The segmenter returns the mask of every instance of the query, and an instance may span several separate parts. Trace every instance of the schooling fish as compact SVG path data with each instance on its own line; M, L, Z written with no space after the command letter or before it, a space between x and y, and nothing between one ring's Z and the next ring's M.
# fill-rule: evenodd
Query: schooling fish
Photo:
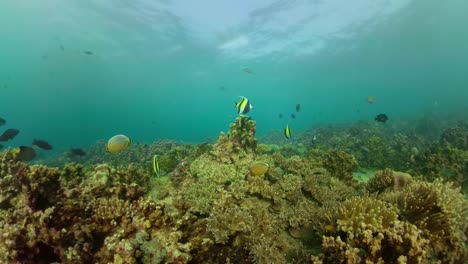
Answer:
M296 112L299 112L301 107L300 104L297 104L296 107Z
M278 116L280 119L283 118L283 114L280 113Z
M42 140L38 140L34 139L32 143L32 145L35 145L40 148L44 150L52 150L53 147L46 141Z
M20 146L19 149L17 156L16 154L16 159L24 161L30 161L34 159L36 155L36 154L35 150L31 147L27 146Z
M6 120L0 117L0 126L2 126L6 124Z
M291 131L289 126L288 124L284 130L284 134L287 139L290 139L291 137Z
M238 102L234 102L235 104L236 110L237 108L237 113L240 115L248 113L253 107L250 102L250 100L245 97L241 96L239 97L243 98Z
M0 136L0 141L7 141L12 139L18 135L19 134L19 130L17 129L8 129L1 135Z
M84 54L88 55L92 55L95 54L91 51L84 51Z
M122 151L129 147L131 144L131 140L128 136L122 135L116 135L109 139L107 144L106 147L106 151L110 153L117 153Z
M86 155L86 152L79 148L71 148L70 151L70 155L73 156L82 156Z
M296 117L294 113L292 113L291 116L292 119L295 119Z
M388 120L388 116L385 114L378 114L375 118L374 120L378 122L380 122L384 123Z

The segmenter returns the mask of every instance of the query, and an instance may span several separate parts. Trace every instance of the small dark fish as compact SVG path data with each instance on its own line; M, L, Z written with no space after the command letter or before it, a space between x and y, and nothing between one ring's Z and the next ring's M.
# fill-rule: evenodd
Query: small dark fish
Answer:
M294 113L292 113L291 116L292 119L295 119L296 117Z
M30 161L34 159L36 155L36 154L35 150L31 147L25 146L20 146L19 148L19 152L16 157L19 160L26 161Z
M79 148L71 148L70 151L71 156L82 156L86 155L86 152Z
M243 71L248 74L253 74L253 71L252 70L248 68L244 68Z
M64 51L64 46L62 45L60 45L61 50Z
M12 139L18 135L19 131L20 130L14 129L8 129L1 135L0 136L0 141L7 141Z
M88 55L92 55L95 54L91 51L84 51L84 54Z
M384 123L388 120L388 116L385 114L378 114L375 118L374 120L378 122L382 122Z
M40 148L46 150L51 150L53 147L46 141L42 140L38 140L34 139L32 143L32 145L35 145Z
M2 126L6 124L6 120L0 117L0 126Z
M280 119L283 118L283 114L281 112L278 116Z
M301 107L300 104L297 104L296 107L296 112L299 112Z
M227 89L223 86L219 86L219 90L224 91Z

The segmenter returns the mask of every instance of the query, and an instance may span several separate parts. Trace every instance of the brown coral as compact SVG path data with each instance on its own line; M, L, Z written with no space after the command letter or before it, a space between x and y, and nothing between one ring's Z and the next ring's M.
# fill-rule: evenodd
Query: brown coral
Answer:
M406 173L394 171L388 168L383 170L377 171L374 176L370 178L368 182L366 187L368 191L373 192L382 192L385 190L393 189L396 190L400 189L408 185L413 180L411 175Z
M439 181L432 183L416 182L401 191L384 195L384 199L397 205L400 211L400 218L413 224L424 232L424 236L430 240L431 255L448 262L454 263L462 261L468 257L468 253L466 247L468 227L468 203L458 189L453 189L452 184L445 184Z
M335 149L330 149L323 159L323 167L327 169L331 174L333 176L341 180L349 183L353 183L353 179L352 172L357 166L357 162L353 156L342 151Z

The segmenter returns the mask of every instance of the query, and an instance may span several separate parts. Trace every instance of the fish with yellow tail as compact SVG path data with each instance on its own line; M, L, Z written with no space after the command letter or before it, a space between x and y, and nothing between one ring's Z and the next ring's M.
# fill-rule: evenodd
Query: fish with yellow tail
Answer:
M290 139L291 137L291 131L289 125L286 125L285 129L284 130L284 134L286 138L286 139Z
M241 100L238 102L234 102L235 104L236 110L237 108L237 113L240 115L247 114L253 107L250 102L250 100L243 96L240 96Z
M158 155L154 155L153 158L153 170L157 177L158 176L160 175L160 170L157 158Z

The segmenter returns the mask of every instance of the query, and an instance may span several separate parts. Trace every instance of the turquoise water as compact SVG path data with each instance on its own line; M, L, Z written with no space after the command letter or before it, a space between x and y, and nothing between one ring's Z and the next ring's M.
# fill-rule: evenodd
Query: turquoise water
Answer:
M263 135L272 129L281 130L288 123L287 118L278 119L279 112L289 117L298 102L302 107L296 119L288 121L295 134L319 123L341 123L370 120L378 113L386 113L391 120L419 118L431 114L443 119L459 116L466 119L468 92L468 15L468 2L460 0L434 1L401 0L321 1L216 1L202 1L195 5L186 1L92 1L88 0L72 1L53 0L33 1L18 0L0 2L0 116L8 121L4 128L18 128L21 132L15 140L3 145L12 146L28 144L34 138L47 139L59 152L72 147L83 147L122 132L136 141L150 142L161 139L174 139L187 142L202 142L227 130L236 113L233 103L241 95L249 98L255 108L248 114L257 121L258 134ZM366 102L367 96L375 96L374 105ZM250 69L254 74L245 73L244 68Z

